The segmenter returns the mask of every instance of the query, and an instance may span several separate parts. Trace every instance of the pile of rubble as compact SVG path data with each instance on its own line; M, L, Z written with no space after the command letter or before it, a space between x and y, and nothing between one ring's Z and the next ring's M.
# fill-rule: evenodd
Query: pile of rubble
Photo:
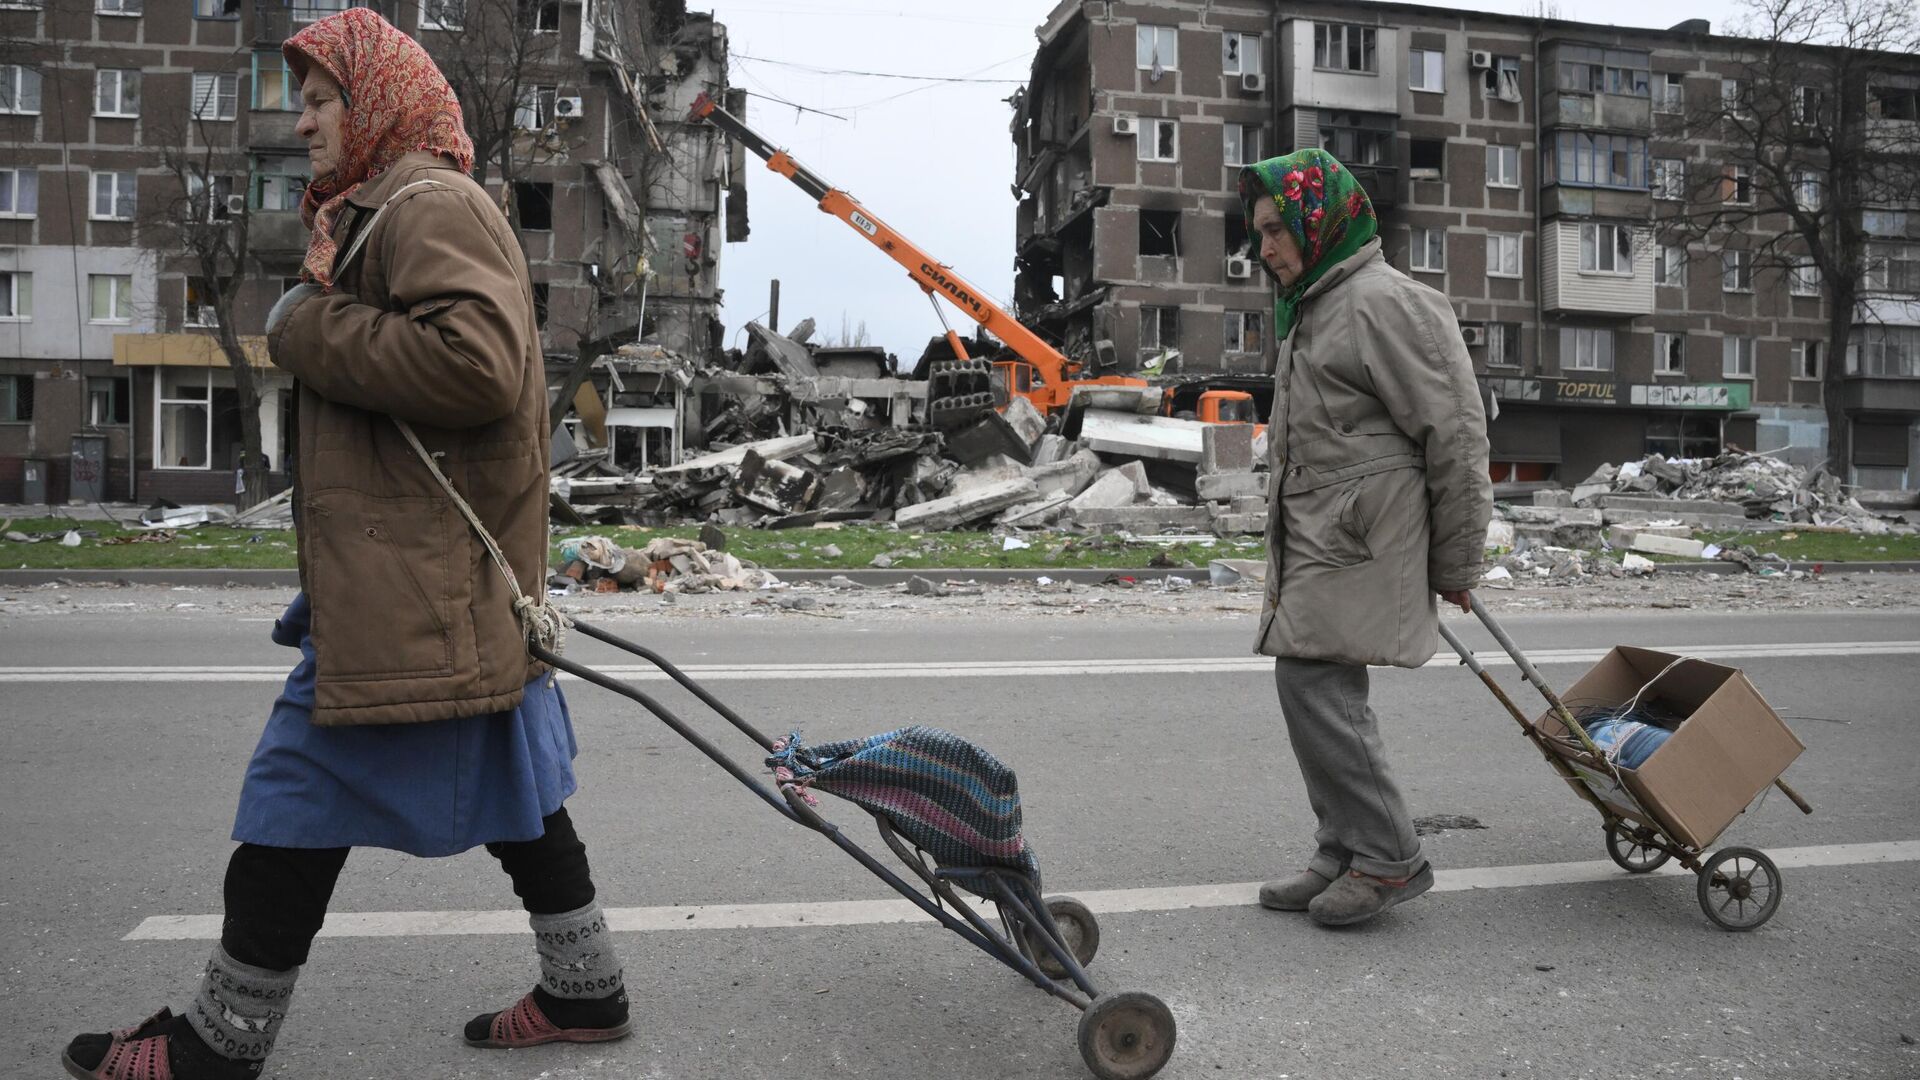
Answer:
M640 548L622 548L606 537L588 536L566 540L561 547L561 569L548 580L550 593L565 594L582 589L593 592L644 590L656 593L696 593L726 591L755 591L780 585L775 575L701 541L666 537L656 538Z
M1810 531L1912 535L1917 529L1909 516L1874 512L1846 493L1837 479L1818 466L1809 471L1765 455L1733 450L1710 459L1669 459L1657 454L1633 463L1603 466L1572 490L1550 489L1533 492L1531 505L1499 504L1485 543L1492 563L1486 581L1495 585L1520 577L1577 583L1594 575L1639 576L1654 573L1658 565L1648 555L1731 562L1757 574L1795 573L1783 556L1733 542L1740 533ZM1618 560L1598 556L1620 551Z
M674 430L699 429L712 445L735 439L733 446L629 471L613 466L607 447L561 447L552 482L553 517L559 523L662 525L677 522L780 528L853 521L893 522L903 529L942 530L995 526L1161 535L1174 532L1243 535L1265 532L1266 475L1256 472L1255 428L1248 424L1211 424L1157 414L1166 391L1151 387L1098 387L1050 420L1023 396L996 403L990 362L932 363L933 349L915 368L924 378L889 377L894 362L876 349L811 347L808 324L785 336L754 323L746 327L753 342L729 370L677 368L633 345L618 351L609 370L624 381L600 421L612 431L641 411L675 417ZM590 426L600 403L588 386L573 400ZM619 403L645 394L645 409ZM697 413L688 424L677 420L690 408Z

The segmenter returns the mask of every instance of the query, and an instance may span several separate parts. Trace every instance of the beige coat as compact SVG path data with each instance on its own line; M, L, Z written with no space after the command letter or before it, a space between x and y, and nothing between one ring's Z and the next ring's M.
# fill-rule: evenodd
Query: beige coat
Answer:
M465 521L390 418L406 419L505 551L523 590L539 596L546 577L549 441L545 376L525 262L502 214L477 184L435 154L412 153L352 196L338 236L342 253L390 195L398 193L333 291L298 303L268 340L273 362L297 377L296 495L301 583L312 604L317 681L313 722L320 725L420 722L506 710L518 705L524 684L544 669L528 656L506 584Z
M1296 325L1279 350L1270 449L1269 579L1256 651L1269 655L1375 665L1420 666L1437 648L1436 590L1469 589L1479 577L1492 501L1485 416L1471 361L1447 299L1388 266L1376 239L1324 275L1306 293Z

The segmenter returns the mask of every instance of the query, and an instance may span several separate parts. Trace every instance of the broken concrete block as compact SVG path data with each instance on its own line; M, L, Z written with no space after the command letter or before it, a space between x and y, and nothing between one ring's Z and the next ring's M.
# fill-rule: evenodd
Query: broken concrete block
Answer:
M1642 519L1656 519L1685 514L1706 515L1744 519L1747 513L1742 504L1702 499L1678 499L1641 495L1605 494L1597 498L1598 505L1606 511L1634 511L1639 513Z
M1216 559L1208 563L1210 583L1216 587L1237 584L1244 581L1257 582L1265 581L1267 564L1260 560L1234 559Z
M1591 501L1608 493L1611 489L1611 484L1581 484L1572 489L1570 496L1571 501L1578 506L1585 506L1592 505Z
M987 410L975 421L948 434L945 443L945 454L954 460L969 464L975 463L995 455L1005 455L1027 465L1032 459L1032 445L1001 413Z
M1263 494L1255 496L1236 496L1231 500L1229 512L1235 514L1265 514L1268 510L1268 502L1267 497Z
M906 592L911 595L932 596L940 596L945 595L946 591L943 586L924 577L918 576L912 576L906 584Z
M1485 550L1508 550L1514 547L1516 540L1515 525L1511 522L1499 519L1492 519L1489 524L1484 544Z
M1215 534L1221 536L1264 534L1267 530L1268 516L1265 512L1244 514L1226 514L1213 519L1212 528Z
M1025 475L1034 480L1043 495L1062 494L1071 497L1079 494L1092 484L1099 473L1101 466L1098 456L1087 450L1080 450L1066 460L1047 465L1031 467L1025 470Z
M1621 566L1626 573L1632 576L1642 576L1653 573L1657 568L1657 564L1641 556L1630 552L1623 556Z
M1197 477L1196 488L1199 499L1211 501L1226 501L1239 496L1266 495L1269 477L1264 473L1228 473L1204 474Z
M952 495L1028 476L1028 468L1012 458L996 454L988 457L955 473L946 493Z
M1071 497L1065 494L1047 495L1034 501L1017 504L1005 510L995 520L997 524L1029 528L1050 525L1066 513Z
M1039 411L1027 398L1015 395L1009 401L1002 414L1012 429L1031 447L1042 437L1046 428L1046 420Z
M1074 453L1073 444L1061 436L1053 434L1047 434L1041 436L1034 446L1032 465L1041 466L1052 464L1065 460Z
M1131 506L1137 499L1139 492L1133 479L1117 470L1111 470L1097 478L1094 482L1073 498L1069 505L1069 512L1076 514L1087 509Z
M1144 462L1136 460L1127 462L1111 470L1125 476L1133 482L1138 496L1145 497L1153 495L1154 489L1147 475Z
M1564 489L1541 489L1533 492L1531 496L1532 505L1538 507L1572 507L1575 502L1571 492Z
M1251 472L1254 464L1253 447L1254 430L1251 424L1209 424L1202 433L1202 447L1199 471L1203 474Z
M1037 499L1039 492L1034 482L1024 476L902 508L895 512L895 522L902 529L921 529L935 531L953 528L988 517L1012 505Z
M1665 525L1625 524L1610 526L1607 531L1607 542L1612 546L1618 548L1631 548L1636 537L1640 535L1657 535L1669 537L1687 538L1691 536L1691 527L1684 525Z
M1073 517L1076 524L1091 526L1110 526L1137 533L1155 532L1170 528L1205 528L1212 523L1205 506L1117 506L1113 507L1093 507L1074 511Z
M1095 451L1134 458L1178 461L1197 465L1201 459L1203 433L1211 424L1151 415L1125 413L1107 409L1088 408L1082 416L1079 438Z
M1662 536L1649 533L1636 536L1632 545L1633 550L1648 553L1669 555L1688 558L1701 558L1706 545L1700 541L1687 538Z

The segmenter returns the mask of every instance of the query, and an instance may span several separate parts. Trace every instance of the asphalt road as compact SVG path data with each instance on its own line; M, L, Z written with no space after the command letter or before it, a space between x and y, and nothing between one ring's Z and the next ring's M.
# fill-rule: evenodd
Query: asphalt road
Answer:
M1179 1049L1162 1077L1886 1078L1920 1077L1920 982L1920 737L1912 691L1920 640L1920 614L1511 616L1507 624L1528 647L1554 656L1618 643L1756 649L1741 665L1809 747L1789 776L1817 807L1809 818L1775 795L1734 825L1725 839L1791 857L1781 912L1757 933L1726 934L1705 921L1688 876L1635 877L1561 865L1605 860L1597 816L1565 790L1476 681L1455 666L1375 673L1375 704L1416 815L1471 815L1486 826L1427 838L1443 888L1361 929L1336 933L1250 905L1250 884L1301 864L1311 828L1267 672L1244 662L1252 628L1245 616L1051 621L803 619L632 621L614 626L714 675L714 689L766 729L839 739L920 721L967 734L1019 769L1029 834L1053 891L1097 897L1104 943L1092 971L1103 986L1159 994L1180 1021ZM893 894L820 838L784 822L637 706L572 682L583 789L570 805L595 858L596 879L620 933L639 1034L620 1045L500 1053L467 1049L456 1036L468 1015L511 1002L532 981L533 951L505 882L484 852L431 862L370 850L352 856L268 1075L291 1078L976 1078L1082 1077L1072 1011L932 924L891 922L886 907L827 908ZM57 1077L57 1048L74 1032L126 1025L164 1004L183 1006L210 946L240 773L290 653L265 641L266 625L177 613L0 618L0 973L14 1033L0 1042L0 1078ZM753 747L712 722L704 726L753 763ZM571 654L588 663L617 662L603 647L581 643ZM829 806L859 839L872 835L851 808ZM1544 669L1564 685L1584 667L1566 659ZM647 684L693 716L687 695Z

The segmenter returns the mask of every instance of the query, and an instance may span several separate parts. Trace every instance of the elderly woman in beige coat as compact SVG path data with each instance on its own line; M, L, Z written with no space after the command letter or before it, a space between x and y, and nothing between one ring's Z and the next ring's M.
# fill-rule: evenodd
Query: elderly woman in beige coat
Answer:
M1447 298L1391 268L1382 255L1374 211L1356 179L1324 150L1306 150L1248 167L1241 175L1240 191L1266 267L1279 285L1275 324L1281 336L1270 444L1269 576L1257 651L1275 657L1280 702L1317 822L1317 849L1301 873L1263 886L1260 901L1272 909L1307 912L1323 926L1360 923L1427 890L1434 880L1399 790L1386 764L1375 716L1368 704L1368 665L1421 666L1437 651L1436 595L1464 608L1480 570L1491 501L1485 416L1469 358Z

